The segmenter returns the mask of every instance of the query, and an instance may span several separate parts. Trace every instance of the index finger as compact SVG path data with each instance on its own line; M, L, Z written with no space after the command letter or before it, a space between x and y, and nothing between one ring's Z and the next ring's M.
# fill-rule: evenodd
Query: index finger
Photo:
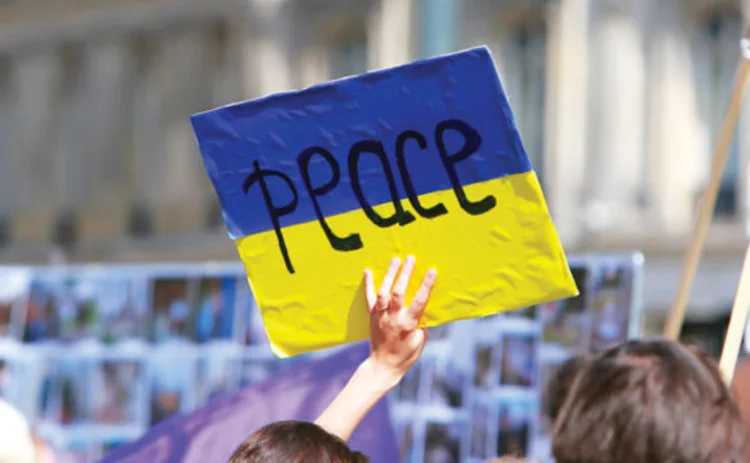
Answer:
M436 275L437 273L435 269L430 269L425 276L409 308L409 315L416 321L420 320L428 302L436 280Z
M375 305L377 296L375 290L374 282L374 278L372 273L368 268L364 273L364 282L366 299L368 310L372 310Z

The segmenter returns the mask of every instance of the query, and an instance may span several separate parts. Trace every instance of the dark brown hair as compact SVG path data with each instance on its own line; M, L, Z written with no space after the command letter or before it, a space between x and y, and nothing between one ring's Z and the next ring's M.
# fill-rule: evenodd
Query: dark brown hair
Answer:
M586 355L579 355L569 359L560 366L547 385L547 403L546 412L552 423L554 423L565 400L578 374L590 360L590 357Z
M579 372L560 410L553 434L553 455L558 463L666 463L738 463L744 461L745 431L737 404L723 380L714 362L697 349L664 340L630 341L608 349L592 357Z
M265 426L248 437L236 450L230 459L228 463L302 463L309 462L332 463L369 463L369 459L361 453L350 450L345 442L313 423L297 421L281 421Z

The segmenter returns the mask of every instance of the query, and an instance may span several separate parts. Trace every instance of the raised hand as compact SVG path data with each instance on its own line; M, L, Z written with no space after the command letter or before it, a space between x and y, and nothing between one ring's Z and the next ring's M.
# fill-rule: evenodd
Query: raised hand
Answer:
M394 258L391 262L378 292L376 293L372 272L366 269L364 277L368 310L370 311L371 363L378 375L382 375L393 388L418 360L424 348L427 338L427 331L418 325L427 304L436 280L436 271L432 269L428 271L411 304L406 305L406 293L415 265L415 257L408 256L402 268L400 259Z

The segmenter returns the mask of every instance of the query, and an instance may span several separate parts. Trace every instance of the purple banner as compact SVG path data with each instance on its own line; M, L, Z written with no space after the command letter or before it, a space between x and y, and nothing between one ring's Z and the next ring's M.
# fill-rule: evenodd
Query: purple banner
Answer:
M347 382L357 367L368 354L368 343L362 343L325 358L312 360L301 364L265 381L249 387L237 393L216 400L207 406L188 415L176 416L156 426L140 440L116 448L104 456L101 463L140 463L146 461L153 463L187 463L226 462L236 448L246 437L266 424L282 420L295 420L314 421L331 402ZM387 399L383 399L368 415L350 441L351 447L369 456L373 463L391 463L399 460L396 437L390 421Z

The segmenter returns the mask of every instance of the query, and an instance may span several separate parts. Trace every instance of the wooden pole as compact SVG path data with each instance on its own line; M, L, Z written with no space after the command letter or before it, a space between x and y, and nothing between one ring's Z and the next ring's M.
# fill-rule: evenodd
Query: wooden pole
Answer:
M736 295L733 306L722 352L719 363L719 368L727 384L731 384L748 316L750 309L750 245L748 245Z
M681 278L673 304L665 325L663 334L665 338L675 340L679 338L686 312L687 304L700 260L713 213L722 175L727 162L741 108L742 96L747 78L750 73L750 60L743 57L740 62L727 112L723 122L713 155L710 179L701 199L699 211L690 244L687 251L683 267Z

